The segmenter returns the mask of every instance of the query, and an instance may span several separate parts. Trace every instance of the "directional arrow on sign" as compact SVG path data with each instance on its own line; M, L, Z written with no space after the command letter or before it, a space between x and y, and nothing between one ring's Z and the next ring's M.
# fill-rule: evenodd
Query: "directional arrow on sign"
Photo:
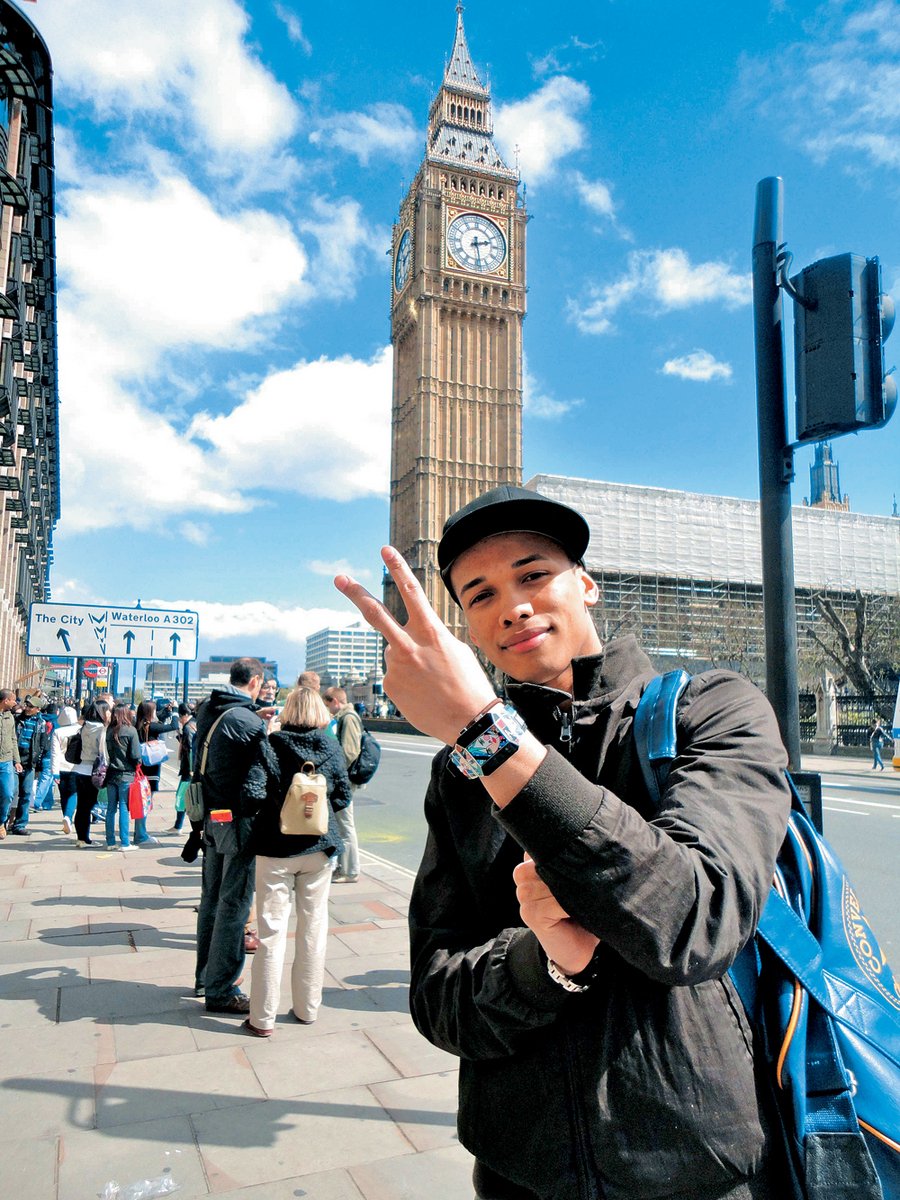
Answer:
M129 629L123 634L123 639L126 643L126 652L130 655L133 642L136 636L134 632Z
M57 639L62 640L66 651L70 651L70 645L68 632L60 627L57 633Z
M179 633L173 633L169 639L172 643L172 652L174 656L177 652L177 648L178 644L181 639Z

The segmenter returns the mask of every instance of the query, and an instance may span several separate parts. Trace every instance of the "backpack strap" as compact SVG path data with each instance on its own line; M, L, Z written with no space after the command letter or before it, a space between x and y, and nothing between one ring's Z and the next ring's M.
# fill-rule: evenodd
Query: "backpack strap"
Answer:
M678 702L691 677L684 670L674 670L653 678L644 690L635 713L633 731L635 747L645 783L655 806L659 807L662 802L662 795L670 764L677 752L676 718Z
M198 775L201 777L205 775L209 747L212 736L219 723L229 710L225 709L215 720L211 726L204 740L201 753Z

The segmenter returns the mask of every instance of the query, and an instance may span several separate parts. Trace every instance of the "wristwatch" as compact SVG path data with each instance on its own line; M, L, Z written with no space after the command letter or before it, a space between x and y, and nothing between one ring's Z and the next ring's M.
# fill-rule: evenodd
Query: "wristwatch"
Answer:
M527 728L522 718L512 706L498 699L487 711L478 715L460 734L450 756L450 764L463 777L473 779L488 776L505 762L518 750Z
M549 956L547 962L547 968L548 974L553 981L565 990L571 993L582 993L588 991L592 984L596 979L599 973L598 955L600 948L600 944L586 967L573 975L566 975Z

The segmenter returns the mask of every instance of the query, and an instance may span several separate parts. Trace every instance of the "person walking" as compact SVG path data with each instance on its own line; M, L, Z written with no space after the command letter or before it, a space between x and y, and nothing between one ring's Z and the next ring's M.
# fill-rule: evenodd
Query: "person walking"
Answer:
M191 706L184 702L179 704L177 712L179 731L177 736L179 745L178 754L178 762L179 780L176 793L174 824L165 832L170 833L181 832L185 819L185 796L191 779L193 768L193 749L196 732L196 717Z
M50 752L44 758L42 767L35 780L32 807L32 811L47 811L54 809L54 802L52 794L54 779L54 765L53 746L55 733L59 717L59 706L55 703L46 703L42 714L46 723L48 736L50 740Z
M869 742L873 755L873 770L885 770L881 754L881 747L889 739L878 717L871 722Z
M105 823L107 849L116 849L116 817L118 813L120 846L123 852L131 851L128 793L135 776L135 770L141 759L140 744L130 709L122 704L117 704L113 709L106 733L106 751L107 771L105 781L107 800Z
M35 782L49 767L51 756L51 737L43 714L44 700L40 695L29 694L25 697L20 715L16 720L16 734L20 761L22 770L18 778L18 804L8 829L8 833L20 836L31 836L28 827L32 799L35 789Z
M362 741L362 725L359 715L348 700L346 691L342 688L330 687L323 694L323 699L335 723L335 735L343 750L347 769L359 758ZM359 877L359 854L353 806L352 802L341 809L337 816L337 823L343 846L334 875L334 883L356 883ZM353 786L354 794L357 789Z
M18 777L22 770L19 754L15 720L13 712L16 706L15 692L10 689L0 689L0 839L7 837L7 824L11 808L18 797Z
M72 772L76 779L76 806L74 822L78 848L85 848L95 844L90 835L91 813L98 796L98 789L92 781L93 766L98 757L105 760L106 746L105 740L106 728L109 721L109 705L104 701L93 701L84 709L81 733L82 743L80 761L74 765Z
M322 999L328 926L327 907L332 873L331 860L342 846L335 816L352 801L352 793L341 746L324 730L330 720L328 711L318 693L308 688L296 688L289 694L281 714L281 728L269 737L278 767L270 773L265 801L254 822L252 844L256 854L256 905L259 942L251 972L250 1014L243 1027L256 1037L271 1037L276 1020L293 894L296 904L295 954L291 973L292 1013L301 1024L314 1023ZM292 779L309 762L326 778L329 807L327 832L319 836L285 835L280 828L281 807Z
M57 784L64 833L71 834L74 828L72 819L76 808L76 777L72 772L73 765L65 756L70 739L81 730L75 708L70 705L64 705L52 737L52 762L53 776Z
M135 718L135 724L140 742L143 744L160 739L164 734L178 730L178 719L170 714L165 721L158 719L156 701L141 701L138 706ZM146 818L136 818L134 828L134 845L149 847L158 845L158 839L147 833ZM152 796L158 792L162 763L143 766L144 773L150 785Z

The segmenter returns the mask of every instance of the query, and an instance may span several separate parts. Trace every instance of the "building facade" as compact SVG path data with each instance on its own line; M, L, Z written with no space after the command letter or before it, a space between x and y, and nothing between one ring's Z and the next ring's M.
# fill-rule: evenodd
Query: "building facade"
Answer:
M52 103L51 61L46 45L30 22L11 4L0 0L0 330L0 641L0 686L26 686L40 681L25 650L30 604L50 598L49 581L53 530L60 513Z
M391 334L394 351L393 380L390 541L408 561L439 615L457 635L461 632L458 612L442 587L436 565L436 550L445 516L489 488L521 480L522 326L525 313L525 210L518 193L518 175L505 164L493 141L491 96L471 60L459 4L455 39L442 84L430 108L425 157L400 208L392 240ZM392 613L406 620L392 581L385 580L385 601Z
M231 664L239 657L255 658L262 664L267 677L272 677L278 680L278 662L267 660L264 656L243 653L231 655L212 655L209 660L199 662L198 675L199 684L208 689L219 684L228 684Z
M305 669L318 672L324 686L343 685L350 680L366 680L373 676L376 683L380 683L383 672L383 640L380 634L361 621L345 628L327 627L307 637Z
M765 676L759 502L657 488L539 475L525 485L583 512L592 530L585 565L600 585L601 599L593 611L602 640L633 632L660 670L680 666L695 671L710 665L734 667L761 683ZM810 631L822 633L822 617L812 596L825 596L839 613L853 610L857 591L871 599L873 611L884 624L885 643L900 646L900 518L852 513L839 508L803 506L792 509L795 574L801 668L806 650L813 661Z

